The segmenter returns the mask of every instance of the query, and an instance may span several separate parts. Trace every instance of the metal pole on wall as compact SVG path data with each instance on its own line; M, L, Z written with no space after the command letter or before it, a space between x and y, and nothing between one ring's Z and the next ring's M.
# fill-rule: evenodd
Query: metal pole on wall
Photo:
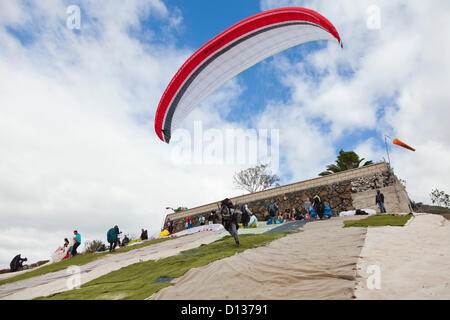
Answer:
M391 167L391 163L388 149L387 141L386 139L388 138L393 139L387 135L385 135L385 142L386 150L388 158L389 167Z

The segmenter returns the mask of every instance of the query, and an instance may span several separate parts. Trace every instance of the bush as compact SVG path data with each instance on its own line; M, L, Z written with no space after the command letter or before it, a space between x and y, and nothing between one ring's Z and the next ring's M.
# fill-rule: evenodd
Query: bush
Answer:
M99 240L94 240L92 241L87 241L85 245L85 251L82 253L92 253L96 252L99 247L103 244L103 242Z

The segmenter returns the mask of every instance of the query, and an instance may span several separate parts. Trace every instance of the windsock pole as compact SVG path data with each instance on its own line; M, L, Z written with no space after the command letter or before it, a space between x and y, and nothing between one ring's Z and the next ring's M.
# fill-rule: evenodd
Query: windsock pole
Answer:
M385 142L386 150L388 158L389 167L391 167L391 163L389 154L387 141L386 139L389 138L391 139L391 137L390 137L386 135L385 134Z

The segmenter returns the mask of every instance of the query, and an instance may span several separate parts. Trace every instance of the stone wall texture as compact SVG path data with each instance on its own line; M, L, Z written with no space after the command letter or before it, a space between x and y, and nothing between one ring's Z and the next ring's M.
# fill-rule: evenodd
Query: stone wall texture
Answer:
M334 216L343 211L368 208L378 210L375 200L376 189L381 190L385 197L385 205L388 213L410 212L409 199L405 189L394 174L385 163L379 163L326 176L287 185L255 193L237 197L231 199L238 209L245 202L259 220L266 220L268 215L267 207L273 199L282 213L287 208L306 213L306 208L310 198L319 195L331 209ZM194 226L199 226L199 216L207 217L212 210L218 210L218 202L194 208L181 212L168 215L166 219L170 218L174 223L174 231L177 232L185 228L187 217L192 217Z

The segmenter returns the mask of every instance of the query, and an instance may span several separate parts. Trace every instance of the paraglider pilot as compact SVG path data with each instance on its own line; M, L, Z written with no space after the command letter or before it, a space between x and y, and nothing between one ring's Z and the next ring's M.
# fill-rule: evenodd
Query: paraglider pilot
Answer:
M237 247L241 246L240 245L238 235L238 228L239 228L237 220L237 215L236 211L233 207L232 201L230 199L226 198L220 204L220 212L222 216L222 223L225 229L234 237Z

